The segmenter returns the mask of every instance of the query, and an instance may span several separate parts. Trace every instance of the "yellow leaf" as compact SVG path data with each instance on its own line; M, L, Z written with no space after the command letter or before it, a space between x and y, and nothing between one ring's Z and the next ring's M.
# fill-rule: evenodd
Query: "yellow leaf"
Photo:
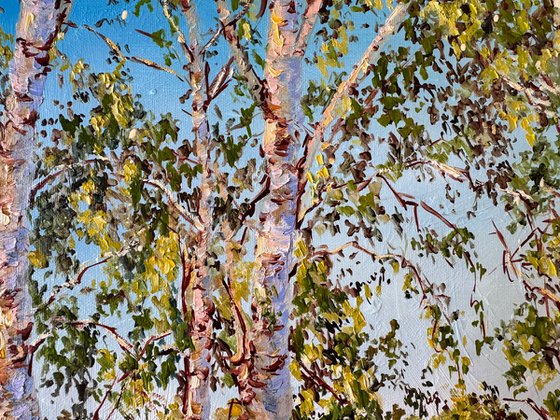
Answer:
M249 23L245 21L241 24L243 32L243 36L245 39L250 40L251 38L251 27Z
M526 138L528 143L532 148L536 142L536 137L534 133L532 131L531 133L527 133Z
M307 172L306 175L308 182L313 183L314 181L312 174L309 172Z
M329 173L327 168L323 166L318 172L317 175L324 179L328 178L330 174Z
M507 118L510 132L511 131L514 131L517 127L517 125L518 117L511 114L507 114Z
M48 262L45 256L45 255L38 251L31 251L33 252L29 252L28 258L32 265L36 268L45 268L48 266Z
M548 262L548 273L550 277L557 277L557 272L556 267L553 261L549 257Z
M269 65L268 68L268 72L269 72L271 76L275 77L279 77L282 73L282 71L281 70L277 70L271 65Z
M273 43L280 48L282 48L284 44L284 40L282 36L281 35L279 27L283 22L282 18L281 18L274 13L272 15L272 27L273 39Z

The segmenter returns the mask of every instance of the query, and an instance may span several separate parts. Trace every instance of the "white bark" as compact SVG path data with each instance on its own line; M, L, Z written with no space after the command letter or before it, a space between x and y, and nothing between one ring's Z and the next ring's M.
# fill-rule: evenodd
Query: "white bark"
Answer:
M38 419L38 405L28 364L27 348L25 341L32 325L30 315L31 300L27 288L27 276L28 224L26 215L33 178L34 167L32 159L34 148L34 134L39 108L43 100L44 86L49 64L49 51L71 6L71 0L22 0L19 19L16 30L16 42L13 59L10 64L11 91L6 104L7 120L0 133L0 347L0 417L8 419Z
M197 231L198 238L195 265L195 278L193 286L193 313L191 334L194 346L189 362L189 375L187 387L187 401L186 414L188 419L205 420L211 418L211 409L209 389L209 382L211 353L212 319L213 305L210 294L211 281L208 263L208 259L212 229L212 206L214 183L210 160L210 129L207 116L208 96L208 88L206 81L205 59L201 50L202 46L194 2L182 0L182 9L189 27L190 49L192 53L192 61L189 66L191 87L193 91L192 114L192 121L197 158L202 167L198 215L202 230Z
M298 16L291 0L275 1L272 9L266 60L265 77L268 89L271 114L266 118L263 145L270 182L270 191L259 217L263 227L257 233L256 259L258 270L254 285L252 341L256 351L255 366L258 380L264 383L264 387L256 387L252 410L257 418L276 419L290 419L293 403L290 382L288 343L292 293L289 277L292 265L292 250L296 232L295 228L297 211L298 177L297 159L301 145L299 129L304 119L301 106L302 90L302 55L294 54L297 44Z

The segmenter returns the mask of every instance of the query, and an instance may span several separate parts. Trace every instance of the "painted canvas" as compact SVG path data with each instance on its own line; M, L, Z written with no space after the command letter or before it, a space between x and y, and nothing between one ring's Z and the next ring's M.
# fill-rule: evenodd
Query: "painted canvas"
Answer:
M196 420L379 419L560 419L560 1L547 0L2 0L0 7L0 417L4 419L192 419Z

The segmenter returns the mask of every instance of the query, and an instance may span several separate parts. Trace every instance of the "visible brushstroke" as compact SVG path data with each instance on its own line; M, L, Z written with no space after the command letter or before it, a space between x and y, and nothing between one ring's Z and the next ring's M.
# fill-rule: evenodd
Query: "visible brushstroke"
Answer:
M8 419L36 419L39 414L28 357L28 348L25 342L32 328L30 317L31 300L27 288L27 275L28 225L26 215L33 178L34 165L33 161L35 124L39 117L38 111L43 99L44 88L50 62L49 52L58 35L72 4L71 0L22 0L19 19L16 30L16 42L13 59L10 64L10 76L11 88L6 107L8 120L2 127L0 134L0 304L1 308L0 327L0 417Z
M203 54L201 50L202 44L198 27L198 18L193 1L183 0L181 6L189 27L190 48L192 52L192 61L189 66L191 88L193 92L192 109L192 124L195 137L196 156L202 167L198 215L202 228L198 233L195 266L195 277L193 285L193 294L191 332L194 348L189 358L188 382L185 390L186 402L183 411L189 419L201 420L210 418L210 411L211 407L209 389L210 363L211 354L212 316L214 308L210 295L211 282L208 261L212 228L212 206L214 183L210 159L210 130L207 113L208 98L207 71Z
M225 37L229 44L235 61L241 75L246 78L250 90L253 97L257 104L262 110L265 116L271 116L271 111L269 107L268 97L269 93L266 84L257 74L249 58L248 51L242 47L238 38L236 29L234 25L235 19L230 19L230 12L227 4L225 0L215 0L222 25Z
M303 115L301 104L303 58L296 53L299 16L292 0L275 1L271 12L266 59L265 78L269 92L271 114L266 120L262 146L264 151L270 183L270 192L264 202L259 218L262 228L257 231L256 261L257 265L252 305L253 321L251 340L255 349L255 366L257 375L263 386L253 387L255 394L251 409L255 418L278 419L290 419L293 405L290 380L288 344L292 291L289 280L293 262L292 251L296 233L298 178L298 151L301 146L300 137Z
M297 44L295 50L295 55L304 55L308 45L311 35L319 14L319 11L323 3L323 0L307 0L307 7L304 13L303 20L298 36L297 40Z
M335 117L334 112L344 96L348 95L350 89L361 81L369 72L368 67L375 64L379 57L381 48L407 16L408 3L402 3L397 5L388 17L376 36L367 48L360 61L354 66L352 71L348 77L339 85L335 93L323 112L322 117L318 123L310 140L307 141L305 155L306 159L303 169L304 173L308 171L313 163L319 147L324 139L325 131L331 124ZM303 176L303 182L307 179Z

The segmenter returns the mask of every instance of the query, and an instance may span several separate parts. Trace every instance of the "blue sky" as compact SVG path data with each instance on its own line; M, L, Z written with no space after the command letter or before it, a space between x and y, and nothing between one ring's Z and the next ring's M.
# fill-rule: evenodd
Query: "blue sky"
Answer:
M130 12L125 25L102 26L101 31L121 44L129 43L132 55L137 55L159 61L161 50L145 37L135 32L136 27L150 33L162 27L162 19L155 19L150 13L137 18L133 17L130 5L107 6L105 0L77 0L69 18L80 26L87 24L91 25L103 18L118 19L126 8ZM430 352L422 340L424 330L418 327L420 312L417 302L405 301L400 292L398 282L394 282L391 287L387 287L379 302L368 312L370 322L375 325L384 325L390 319L398 315L406 340L417 344L417 349L411 364L411 376L418 375ZM172 76L132 64L132 68L136 77L134 89L143 96L147 106L157 112L171 112L175 115L182 115L178 98L187 88ZM463 220L480 237L481 243L480 253L491 271L498 268L501 255L501 250L495 237L490 236L491 221L496 221L498 225L507 223L508 218L501 209L492 207L489 203L481 203L480 218L469 221ZM492 308L496 320L507 317L511 310L510 304L521 297L521 290L517 284L508 284L500 274L500 270L496 270L486 278L481 287L481 293L488 302L487 307ZM90 63L104 63L109 48L96 36L81 27L69 31L60 48L73 59L83 58ZM468 299L472 280L467 271L460 268L452 271L448 267L425 264L427 273L448 282L451 292L460 301ZM412 177L405 178L398 184L401 190L415 195L418 200L422 199L435 208L440 201L439 196L444 186L437 183L416 183ZM66 100L72 95L68 88L60 89L55 77L48 80L45 103L41 112L47 117L52 110L50 103L54 98ZM0 25L5 31L13 33L19 8L17 0L5 0L3 6L5 13L0 15ZM373 21L368 30L362 30L360 34L364 41L352 47L352 51L345 59L345 65L349 68L355 63L374 36ZM470 386L476 386L476 376L492 368L497 377L504 367L503 360L497 355L488 354L488 364L482 363L474 368ZM200 7L201 23L207 27L214 24L215 12L213 7ZM452 208L445 208L443 214L451 219L460 218L462 214L454 214ZM387 242L398 247L407 247L396 237L388 237ZM43 390L41 394L47 415L51 400ZM236 104L231 104L223 110L224 118L235 109ZM362 268L365 272L372 269L368 265L369 258L363 257ZM467 335L472 334L468 320L461 324ZM317 77L317 71L311 67L307 74L308 79ZM448 386L444 372L440 376L442 387ZM388 395L383 398L388 403L399 396ZM470 202L468 192L464 190L464 203ZM432 223L436 229L439 222L427 219L425 223ZM419 120L428 121L427 115L418 115ZM199 5L214 4L208 0L202 0ZM189 122L185 116L184 129L188 130ZM390 196L385 196L388 204L393 200ZM391 46L402 41L397 37ZM264 21L259 29L264 32ZM94 275L102 275L101 269Z

